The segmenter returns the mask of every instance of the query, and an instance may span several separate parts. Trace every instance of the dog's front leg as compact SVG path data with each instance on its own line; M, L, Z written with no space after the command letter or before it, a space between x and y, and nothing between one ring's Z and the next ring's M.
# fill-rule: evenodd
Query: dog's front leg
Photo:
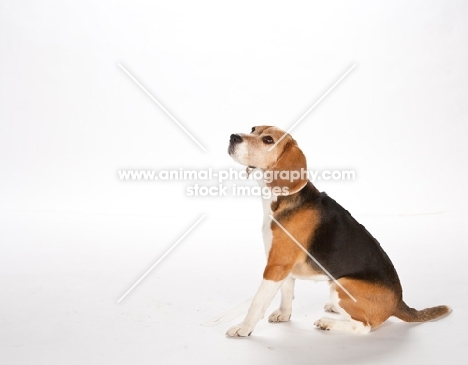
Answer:
M252 301L250 308L243 322L230 328L227 332L226 335L230 337L246 337L250 335L258 321L263 317L267 308L283 283L283 280L276 281L272 280L264 279Z
M280 322L285 322L289 321L291 316L292 310L292 304L294 297L294 288L295 280L290 274L283 282L281 288L281 301L280 308L276 310L270 315L268 320L273 323Z

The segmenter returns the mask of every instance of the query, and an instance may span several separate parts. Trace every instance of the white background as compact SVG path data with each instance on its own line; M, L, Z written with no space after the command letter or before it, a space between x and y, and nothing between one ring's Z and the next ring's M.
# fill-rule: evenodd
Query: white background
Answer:
M439 363L448 359L461 364L466 346L467 298L464 278L467 210L466 167L468 123L468 3L461 1L423 1L299 2L80 1L0 2L0 362L8 364L116 363L341 363ZM309 169L355 169L356 181L315 182L359 219L378 238L399 271L408 304L419 308L439 304L453 305L454 313L443 321L415 326L393 321L366 337L319 333L311 327L327 297L326 284L299 283L292 323L275 326L262 322L248 341L230 341L223 336L231 322L209 327L199 325L237 305L253 295L260 280L264 261L260 232L261 206L259 198L190 198L184 193L188 182L119 182L118 169L238 168L226 153L230 133L249 132L252 125L269 124L287 129L354 63L356 67L291 133L307 156ZM204 213L207 217L120 305L116 300ZM204 152L117 66L121 62L208 150Z

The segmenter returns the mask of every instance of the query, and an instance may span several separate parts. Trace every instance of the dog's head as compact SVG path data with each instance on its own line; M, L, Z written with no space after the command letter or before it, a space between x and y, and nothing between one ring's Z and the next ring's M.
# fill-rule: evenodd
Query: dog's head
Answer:
M304 155L297 145L296 141L288 134L279 128L271 126L257 126L252 128L251 134L246 134L240 133L231 135L228 151L229 155L237 162L249 168L258 168L264 171L266 185L272 188L276 187L285 188L292 194L298 191L307 183L306 170L306 160Z

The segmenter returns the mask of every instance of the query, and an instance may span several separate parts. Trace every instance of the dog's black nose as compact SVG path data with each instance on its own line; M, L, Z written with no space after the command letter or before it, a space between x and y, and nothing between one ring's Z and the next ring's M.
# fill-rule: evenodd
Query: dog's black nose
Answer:
M237 134L231 134L230 138L230 142L233 144L235 143L239 143L243 141L241 136L240 136Z

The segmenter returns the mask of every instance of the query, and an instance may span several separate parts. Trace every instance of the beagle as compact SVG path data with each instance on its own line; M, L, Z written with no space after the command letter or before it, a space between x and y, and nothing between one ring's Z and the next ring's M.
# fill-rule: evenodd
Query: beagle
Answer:
M281 290L281 305L269 317L270 322L288 322L291 315L295 279L326 280L330 283L330 303L325 305L325 311L342 314L343 320L324 317L313 323L320 330L337 330L356 333L367 333L376 328L392 315L406 322L422 322L437 319L450 313L452 309L445 305L419 310L408 307L402 298L402 290L396 270L377 240L342 207L325 193L318 191L303 172L306 171L306 158L292 137L276 127L266 126L253 127L250 134L231 134L228 153L234 160L250 169L256 168L273 177L262 182L273 191L280 192L269 199L263 199L264 216L263 227L263 237L267 258L262 281L243 322L230 328L225 335L232 337L245 337L250 335L277 292Z

